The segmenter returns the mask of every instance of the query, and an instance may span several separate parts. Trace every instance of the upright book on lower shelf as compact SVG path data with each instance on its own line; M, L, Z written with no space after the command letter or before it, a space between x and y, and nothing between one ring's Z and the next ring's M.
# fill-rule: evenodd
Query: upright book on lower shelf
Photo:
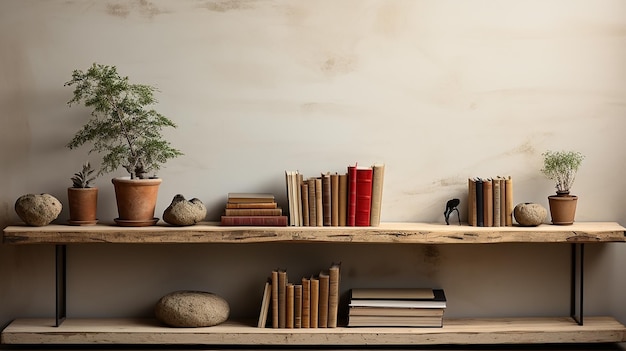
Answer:
M317 275L302 278L290 283L286 269L275 269L265 283L257 327L264 328L271 318L271 328L333 328L337 327L340 284L340 263L333 262L329 268L323 270Z
M447 302L443 289L387 289L352 289L349 307L349 314L348 327L443 327L443 317Z

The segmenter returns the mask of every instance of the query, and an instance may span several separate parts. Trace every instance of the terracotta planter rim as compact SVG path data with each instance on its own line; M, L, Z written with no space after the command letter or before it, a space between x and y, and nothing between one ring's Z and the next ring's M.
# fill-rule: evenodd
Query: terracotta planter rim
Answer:
M556 201L563 200L569 200L576 199L579 197L575 195L551 195L547 198L558 200Z
M132 179L128 176L124 176L126 177L116 177L111 179L112 183L122 183L138 185L150 185L159 184L163 181L162 180L161 178L157 178L137 179Z

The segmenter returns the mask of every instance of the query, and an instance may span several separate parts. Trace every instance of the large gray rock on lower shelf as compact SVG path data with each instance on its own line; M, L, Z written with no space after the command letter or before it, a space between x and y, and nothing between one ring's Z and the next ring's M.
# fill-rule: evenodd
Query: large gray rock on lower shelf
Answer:
M17 199L14 207L17 214L27 225L34 226L43 226L47 225L57 218L62 209L62 203L56 198L49 194L26 194Z
M163 323L173 327L208 327L217 325L226 321L228 318L230 311L228 302L220 296L209 292L184 290L174 292L164 296L158 301L155 307L155 314L157 319Z

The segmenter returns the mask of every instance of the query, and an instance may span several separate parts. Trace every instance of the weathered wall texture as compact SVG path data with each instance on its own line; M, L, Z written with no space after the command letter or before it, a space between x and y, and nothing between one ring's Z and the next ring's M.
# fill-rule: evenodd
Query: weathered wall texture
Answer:
M22 194L48 192L64 201L69 178L87 158L97 165L99 156L63 147L89 115L84 107L67 108L72 90L63 86L74 69L86 69L94 62L113 65L134 81L158 86L159 111L178 122L179 128L167 132L173 144L186 154L168 164L159 174L163 179L157 211L160 215L176 193L199 198L209 207L209 219L218 219L228 191L274 191L284 205L284 171L298 169L307 176L343 170L349 164L386 163L382 221L443 222L442 212L446 199L465 196L467 176L513 175L516 202L536 201L546 206L554 185L540 174L542 152L548 149L576 149L587 155L572 191L580 196L577 221L618 221L625 225L626 88L626 1L412 0L327 0L319 1L219 0L64 1L4 0L0 4L0 227L17 222L12 203ZM202 289L217 292L230 300L234 317L256 315L263 281L271 268L286 267L292 277L312 274L336 259L344 262L343 288L374 284L444 286L450 300L449 316L568 314L568 248L548 245L509 245L462 247L307 245L69 246L69 314L75 316L115 316L148 315L158 297L177 289ZM0 245L0 325L23 316L50 316L53 311L53 251L49 246L10 247ZM626 245L606 245L588 249L587 313L611 313L626 323L624 267ZM123 175L122 171L99 178L101 221L110 221L116 216L110 177ZM68 219L65 209L58 221Z

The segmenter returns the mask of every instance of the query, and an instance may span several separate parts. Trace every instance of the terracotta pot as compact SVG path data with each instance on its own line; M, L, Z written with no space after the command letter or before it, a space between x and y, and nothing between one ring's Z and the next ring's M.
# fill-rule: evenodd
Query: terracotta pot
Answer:
M114 220L119 226L148 226L156 224L159 218L154 218L154 214L157 200L159 186L163 180L159 179L132 179L126 177L122 178L117 178L111 179L114 185L119 217Z
M68 188L68 192L69 214L70 218L67 222L71 225L95 225L97 222L97 210L98 188Z
M574 223L574 221L578 197L574 195L553 195L548 197L551 216L552 218L552 223L556 225L570 225Z

